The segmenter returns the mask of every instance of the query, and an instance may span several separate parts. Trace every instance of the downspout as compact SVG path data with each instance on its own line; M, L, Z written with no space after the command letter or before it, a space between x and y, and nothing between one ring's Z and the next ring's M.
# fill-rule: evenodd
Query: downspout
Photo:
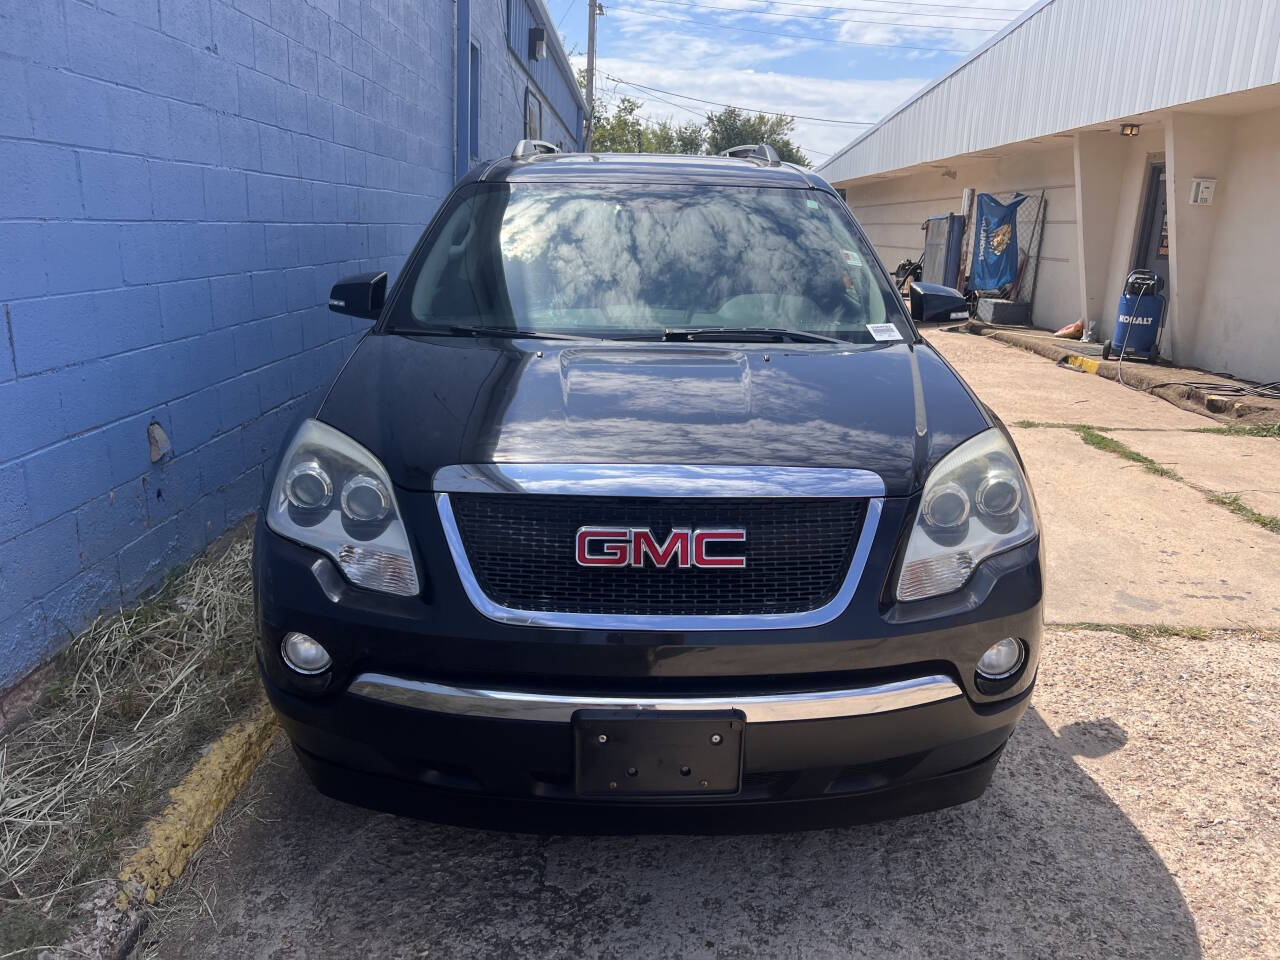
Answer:
M470 0L455 0L455 85L454 166L455 182L465 175L470 165L470 72Z

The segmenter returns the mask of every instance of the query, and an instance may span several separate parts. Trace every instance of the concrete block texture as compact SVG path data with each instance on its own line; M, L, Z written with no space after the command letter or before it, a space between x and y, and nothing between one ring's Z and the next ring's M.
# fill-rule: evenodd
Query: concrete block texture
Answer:
M423 225L452 183L452 63L425 51L452 48L452 3L372 4L303 0L26 0L0 9L0 357L0 691L22 678L97 614L152 589L227 527L255 509L285 430L314 407L315 398L357 342L360 328L332 321L324 306L329 286L344 273L376 269L396 273ZM159 463L150 462L147 428L161 423L173 446ZM523 108L514 95L503 109L518 118Z

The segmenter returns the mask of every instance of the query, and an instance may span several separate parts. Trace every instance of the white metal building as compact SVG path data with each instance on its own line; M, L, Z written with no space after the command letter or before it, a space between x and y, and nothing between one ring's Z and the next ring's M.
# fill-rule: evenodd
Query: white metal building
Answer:
M1265 381L1280 379L1280 299L1273 290L1280 250L1280 0L1042 0L947 75L928 86L818 169L841 190L888 265L921 252L925 217L961 210L962 191L1045 193L1048 203L1032 312L1034 325L1053 329L1083 318L1101 340L1109 338L1124 278L1134 266L1147 266L1166 277L1169 312L1161 353L1175 362Z

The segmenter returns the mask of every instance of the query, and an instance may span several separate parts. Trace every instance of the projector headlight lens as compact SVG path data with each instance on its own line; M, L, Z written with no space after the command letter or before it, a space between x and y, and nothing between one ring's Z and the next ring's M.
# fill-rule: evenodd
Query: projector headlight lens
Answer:
M987 517L1004 517L1014 512L1021 504L1021 488L1016 478L1007 472L993 471L983 478L976 491L976 500L979 512Z
M293 466L286 477L285 492L290 503L299 508L306 510L319 509L329 505L333 490L331 479L316 460L307 460Z
M391 501L388 489L376 478L363 473L348 480L343 486L341 500L343 512L351 519L362 522L377 522L386 517L391 508Z
M923 518L928 525L940 530L958 527L968 519L970 508L970 499L962 486L953 482L948 482L939 485L928 494L921 507Z

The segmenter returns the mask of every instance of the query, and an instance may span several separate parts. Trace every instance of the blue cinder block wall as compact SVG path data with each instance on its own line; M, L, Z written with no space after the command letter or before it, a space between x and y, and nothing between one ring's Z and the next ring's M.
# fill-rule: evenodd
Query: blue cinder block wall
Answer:
M440 0L0 0L0 691L70 639L94 614L137 597L257 507L265 468L298 410L331 378L366 326L326 310L328 287L342 274L378 269L394 274L453 179L454 3ZM154 423L171 446L153 463L148 433Z

